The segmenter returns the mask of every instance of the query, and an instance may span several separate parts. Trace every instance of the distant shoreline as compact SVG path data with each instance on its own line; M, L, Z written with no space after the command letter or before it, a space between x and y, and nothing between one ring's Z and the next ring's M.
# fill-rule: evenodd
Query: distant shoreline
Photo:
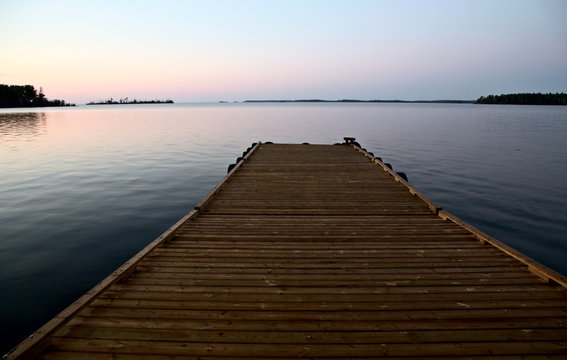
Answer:
M312 99L286 100L244 100L243 103L435 103L464 104L471 104L475 103L475 100L368 100L348 99L334 100Z
M172 100L135 100L137 99L132 100L122 99L119 101L115 101L111 99L110 100L95 102L91 102L84 104L87 105L121 105L144 104L172 104L175 102Z

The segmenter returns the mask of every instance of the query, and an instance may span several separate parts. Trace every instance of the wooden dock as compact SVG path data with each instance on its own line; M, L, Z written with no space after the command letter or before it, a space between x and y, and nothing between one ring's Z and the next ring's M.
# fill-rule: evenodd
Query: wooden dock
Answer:
M567 279L447 214L367 152L354 145L298 145L256 144L218 186L191 212L150 245L4 357L8 359L176 359L287 359L302 358L325 359L411 358L428 359L534 359L567 358Z

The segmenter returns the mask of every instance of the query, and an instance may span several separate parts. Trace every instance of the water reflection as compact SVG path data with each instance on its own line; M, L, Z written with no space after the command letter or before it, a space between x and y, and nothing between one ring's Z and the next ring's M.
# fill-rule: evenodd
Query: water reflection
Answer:
M23 143L31 141L46 133L46 114L42 112L24 112L22 113L0 113L0 143L7 147L10 150L17 150Z

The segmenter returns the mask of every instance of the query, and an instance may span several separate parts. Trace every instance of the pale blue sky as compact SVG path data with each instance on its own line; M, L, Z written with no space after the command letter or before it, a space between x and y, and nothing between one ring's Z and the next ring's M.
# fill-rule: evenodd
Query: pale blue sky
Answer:
M42 85L48 97L80 102L111 97L171 98L177 101L215 101L219 100L316 98L405 99L475 99L482 95L512 92L567 92L567 0L390 1L104 1L22 1L0 0L0 83Z

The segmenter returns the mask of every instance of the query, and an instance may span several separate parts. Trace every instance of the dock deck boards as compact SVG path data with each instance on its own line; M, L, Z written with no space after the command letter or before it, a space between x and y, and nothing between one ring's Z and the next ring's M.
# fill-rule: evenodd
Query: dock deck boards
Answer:
M418 358L422 359L455 358L541 359L567 357L567 294L564 278L503 246L494 246L420 196L364 152L354 146L259 144L202 205L134 261L125 271L101 286L34 343L20 345L8 358L36 356L43 359L270 359L315 358L319 359Z

